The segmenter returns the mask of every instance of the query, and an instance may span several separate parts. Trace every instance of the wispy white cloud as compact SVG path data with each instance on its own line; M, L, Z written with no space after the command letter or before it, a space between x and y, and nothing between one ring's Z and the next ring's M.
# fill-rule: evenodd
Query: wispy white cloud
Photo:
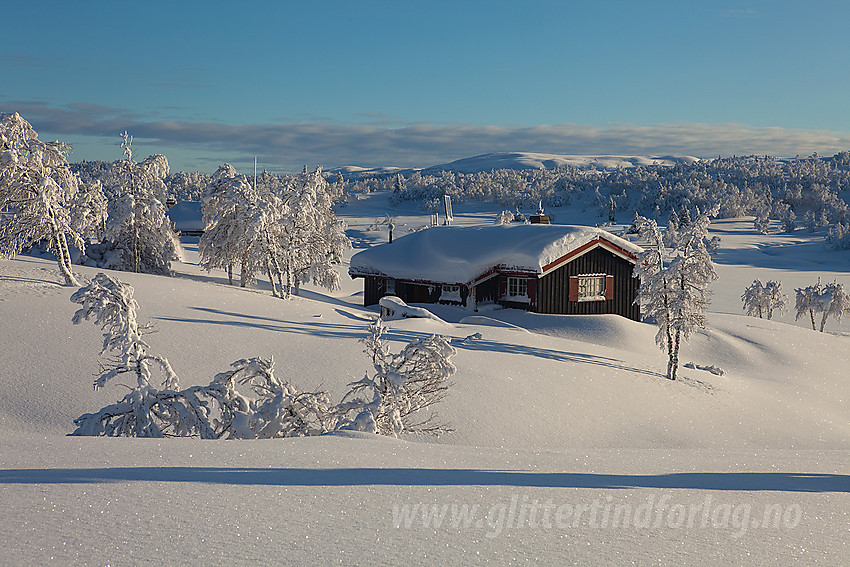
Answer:
M59 107L37 102L0 102L0 112L19 111L39 131L47 132L71 143L79 136L102 138L105 148L114 146L117 133L127 130L146 145L168 155L171 150L193 158L193 163L248 162L252 156L259 156L264 163L289 170L305 163L331 167L344 165L420 167L483 153L502 151L524 151L561 154L690 155L701 157L755 154L782 156L806 155L815 152L826 155L850 149L850 134L843 132L750 126L739 124L670 123L647 126L628 124L587 125L564 124L523 127L459 124L409 123L388 125L376 123L334 124L319 121L276 124L235 124L147 119L127 110L82 103ZM190 169L172 158L174 169ZM117 159L113 154L104 154L101 159Z

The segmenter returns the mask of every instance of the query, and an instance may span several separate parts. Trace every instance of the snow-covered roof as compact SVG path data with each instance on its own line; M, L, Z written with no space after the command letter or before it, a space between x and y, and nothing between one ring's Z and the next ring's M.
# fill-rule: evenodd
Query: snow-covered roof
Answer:
M599 228L581 226L559 225L524 224L520 225L495 225L471 227L435 227L412 233L396 239L392 244L379 245L357 253L352 257L349 272L352 276L374 275L413 280L452 283L469 283L493 269L541 274L548 271L554 263L588 245L602 241L610 244L609 249L620 250L631 256L643 251L639 246Z

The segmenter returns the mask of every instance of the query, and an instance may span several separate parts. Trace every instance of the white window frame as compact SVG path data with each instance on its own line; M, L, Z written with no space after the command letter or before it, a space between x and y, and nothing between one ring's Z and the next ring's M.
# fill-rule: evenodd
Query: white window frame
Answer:
M441 292L439 300L440 301L462 302L461 293L461 285L441 285Z
M578 277L578 296L577 301L581 302L598 301L602 301L606 300L606 286L607 274L580 274Z
M521 302L530 302L530 299L528 295L528 278L509 276L508 275L505 296L502 298L510 301Z
M384 291L386 295L395 295L396 291L396 279L385 279L385 287Z

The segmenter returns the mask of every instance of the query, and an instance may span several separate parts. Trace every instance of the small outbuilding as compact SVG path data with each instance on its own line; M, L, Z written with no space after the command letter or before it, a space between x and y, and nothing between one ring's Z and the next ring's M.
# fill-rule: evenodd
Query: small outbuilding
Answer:
M466 227L448 226L428 228L396 239L393 243L375 246L352 256L349 272L352 278L364 278L364 305L375 305L383 296L394 295L408 303L440 303L460 305L472 308L489 303L547 314L618 314L634 320L640 320L640 309L635 303L639 281L632 276L637 254L643 250L633 243L596 227L538 224Z

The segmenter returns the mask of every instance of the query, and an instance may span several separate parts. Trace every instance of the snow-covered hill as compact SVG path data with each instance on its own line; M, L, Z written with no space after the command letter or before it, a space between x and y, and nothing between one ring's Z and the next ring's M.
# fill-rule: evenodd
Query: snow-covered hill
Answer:
M552 169L565 166L584 168L611 169L640 166L669 166L681 163L693 163L699 159L691 156L631 156L609 155L570 155L524 152L494 152L460 159L419 169L422 173L435 174L444 171L459 173L475 173L501 169L527 170L532 169ZM363 168L356 165L327 170L331 173L341 173L347 177L378 176L400 173L407 176L415 170L391 167L373 168Z
M0 261L0 495L4 517L0 549L3 565L63 564L337 564L484 563L718 565L842 565L847 556L850 497L850 379L850 322L828 323L829 334L807 330L789 314L773 322L740 315L740 293L753 278L781 280L787 292L820 278L850 283L850 252L828 251L811 234L759 235L749 220L725 220L713 226L722 239L708 328L683 347L683 362L723 368L725 376L683 367L681 382L663 379L665 356L654 344L655 327L612 316L590 317L540 316L513 310L468 311L447 307L433 309L442 321L418 319L391 322L388 336L394 349L415 337L436 333L450 337L458 352L450 396L436 409L455 431L440 438L389 439L359 434L265 441L160 440L68 437L74 418L124 396L120 384L92 391L102 336L92 324L71 325L74 306L50 259L26 256ZM167 356L184 386L203 384L239 357L274 356L277 374L305 389L326 389L335 401L371 367L359 341L376 309L361 307L361 281L343 277L343 288L334 294L308 286L291 302L273 298L265 282L248 289L227 286L225 273L198 270L197 245L190 242L175 278L113 272L135 288L142 321L154 321L157 332L145 337L153 352ZM368 227L386 212L396 217L397 234L427 223L428 217L414 208L392 209L383 194L372 194L342 209L358 249L383 241L386 234ZM497 212L482 204L455 207L456 225L490 223ZM567 208L551 212L565 225L587 221L584 211ZM90 280L97 270L77 266L80 278Z
M583 168L614 169L622 167L649 166L668 166L680 163L693 163L699 159L688 156L630 156L608 155L568 155L522 152L498 152L484 154L426 168L425 172L449 171L463 173L474 173L496 169L552 169L557 167L568 166Z

